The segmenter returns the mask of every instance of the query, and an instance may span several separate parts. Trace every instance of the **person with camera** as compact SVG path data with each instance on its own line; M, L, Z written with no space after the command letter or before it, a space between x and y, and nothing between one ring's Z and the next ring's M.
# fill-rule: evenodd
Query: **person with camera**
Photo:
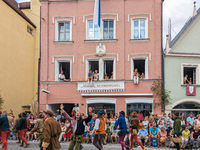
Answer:
M121 144L122 150L124 150L124 146L126 149L127 150L131 149L130 148L126 146L124 142L124 138L127 133L129 133L129 123L127 118L125 118L125 113L126 112L122 111L118 114L120 114L118 119L117 119L115 123L114 130L116 130L119 125L119 130L118 135L119 137L118 142Z

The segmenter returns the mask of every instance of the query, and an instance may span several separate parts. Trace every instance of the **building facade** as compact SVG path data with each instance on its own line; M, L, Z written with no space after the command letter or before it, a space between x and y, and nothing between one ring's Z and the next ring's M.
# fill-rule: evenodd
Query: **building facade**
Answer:
M175 111L184 112L186 116L188 113L193 112L195 115L199 113L200 103L200 86L199 88L200 82L200 42L199 44L200 32L199 28L200 26L200 9L196 10L196 6L194 6L194 15L190 19L184 26L174 39L170 42L167 41L166 47L165 64L165 88L170 91L171 91L170 96L172 100L169 105L167 105L165 109L167 113ZM191 77L191 82L190 80Z
M2 109L9 111L11 109L13 109L15 116L23 111L29 111L29 107L32 101L37 100L37 83L38 69L37 71L38 64L37 64L39 56L39 44L40 22L40 16L39 18L40 11L35 11L36 9L40 9L40 3L38 0L37 5L31 5L31 2L18 4L15 0L2 0L0 3L1 8L0 11L1 16L0 35L0 65L1 63L0 72L0 93L4 101ZM34 15L39 15L32 18L28 16Z
M78 103L80 111L86 113L88 107L93 107L95 112L101 109L107 109L108 114L117 113L123 109L128 115L132 111L142 111L146 116L150 112L161 114L161 107L154 107L153 103L160 101L150 89L151 86L156 79L160 79L161 75L161 8L162 4L161 0L146 0L142 1L138 0L108 0L101 1L101 28L93 24L93 14L95 1L87 0L58 0L54 1L48 0L41 0L41 17L44 18L41 23L41 59L40 82L40 110L52 109L55 113L61 103L64 103L66 111L70 113L75 103ZM96 69L99 75L99 80L91 83L87 83L88 75L90 68L94 72ZM139 84L134 84L133 79L133 74L136 67L140 75L143 73L145 77L139 80ZM64 70L65 77L72 80L69 82L59 81L59 73Z

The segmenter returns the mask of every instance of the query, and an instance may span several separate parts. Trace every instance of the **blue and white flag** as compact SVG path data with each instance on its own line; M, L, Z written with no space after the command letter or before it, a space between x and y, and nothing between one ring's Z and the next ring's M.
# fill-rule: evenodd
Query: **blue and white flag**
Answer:
M101 12L101 0L95 0L94 14L93 17L93 24L98 25L100 27Z

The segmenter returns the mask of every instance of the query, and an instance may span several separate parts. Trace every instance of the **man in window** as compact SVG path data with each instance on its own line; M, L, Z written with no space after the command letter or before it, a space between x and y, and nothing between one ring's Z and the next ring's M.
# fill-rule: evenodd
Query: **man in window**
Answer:
M71 79L70 78L68 79L65 78L64 71L60 71L62 72L59 74L59 80L64 80L62 81L69 82Z
M185 75L184 80L184 84L188 84L189 83L188 79L188 75Z
M89 70L88 77L88 82L89 84L91 80L91 84L92 83L94 75L95 74L91 71L93 70Z

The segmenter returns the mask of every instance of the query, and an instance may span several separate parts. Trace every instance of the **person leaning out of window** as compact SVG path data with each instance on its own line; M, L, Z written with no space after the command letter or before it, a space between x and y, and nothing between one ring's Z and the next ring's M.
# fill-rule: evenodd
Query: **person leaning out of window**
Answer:
M59 74L59 80L62 81L60 80L67 82L68 82L72 79L71 78L67 79L66 78L64 74L64 71L60 71L62 72Z

